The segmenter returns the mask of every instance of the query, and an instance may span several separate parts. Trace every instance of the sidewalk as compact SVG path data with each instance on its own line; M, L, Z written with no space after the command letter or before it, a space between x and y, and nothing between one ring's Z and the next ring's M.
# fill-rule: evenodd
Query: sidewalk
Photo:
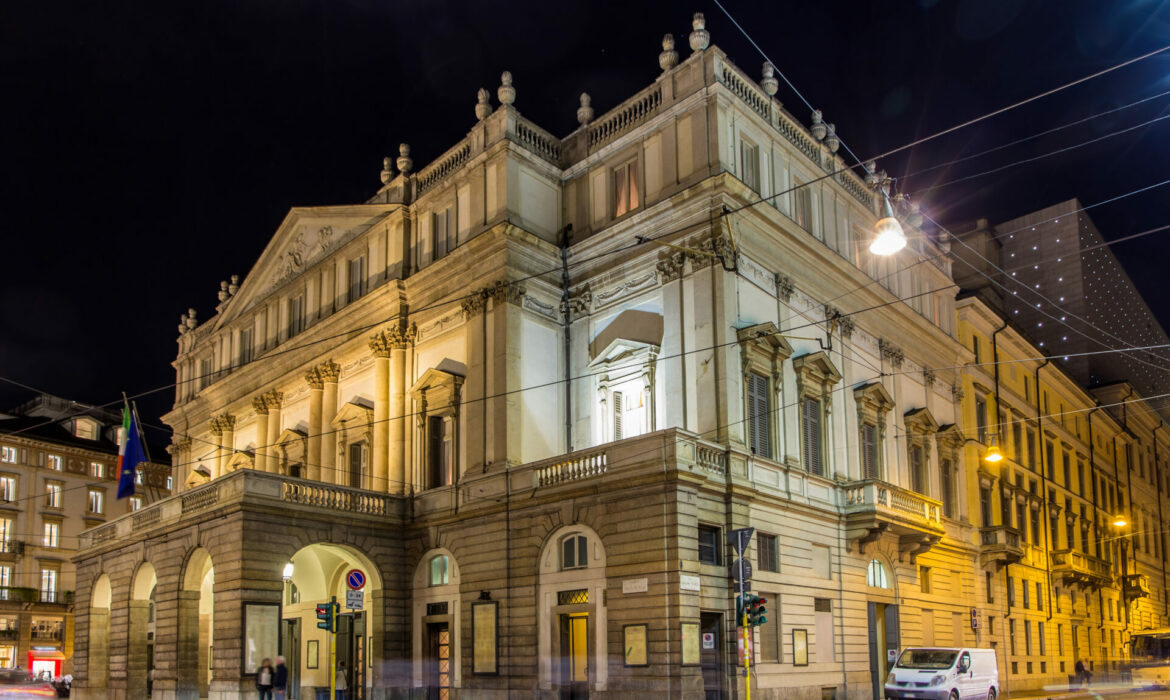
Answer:
M1017 691L1006 693L1001 696L1004 700L1071 700L1075 698L1088 698L1117 695L1125 693L1139 693L1144 691L1128 683L1095 683L1088 686L1079 688L1075 687L1070 688L1063 684L1054 684L1041 689ZM1170 692L1161 691L1160 697L1170 697Z

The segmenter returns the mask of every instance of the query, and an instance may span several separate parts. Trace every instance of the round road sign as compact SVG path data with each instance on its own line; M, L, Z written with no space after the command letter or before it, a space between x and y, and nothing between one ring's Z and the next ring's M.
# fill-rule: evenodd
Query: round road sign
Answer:
M353 590L361 590L366 583L366 577L363 571L356 569L351 569L346 576L346 581L349 588Z

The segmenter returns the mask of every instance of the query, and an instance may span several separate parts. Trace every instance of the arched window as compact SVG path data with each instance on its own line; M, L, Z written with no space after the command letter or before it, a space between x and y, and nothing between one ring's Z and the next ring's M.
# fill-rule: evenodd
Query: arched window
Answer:
M586 568L588 564L588 545L586 535L576 533L563 537L561 548L561 570Z
M430 559L429 568L429 586L437 586L449 584L449 557L446 555L436 555Z
M890 584L888 574L886 569L882 563L877 559L873 559L869 564L867 572L867 585L871 587L890 589Z

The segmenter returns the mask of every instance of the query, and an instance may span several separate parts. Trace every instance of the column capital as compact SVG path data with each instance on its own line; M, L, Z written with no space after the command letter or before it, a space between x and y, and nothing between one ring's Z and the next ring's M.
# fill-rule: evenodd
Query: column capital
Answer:
M268 415L268 407L263 395L252 398L252 406L257 415Z
M280 409L283 401L283 392L272 390L262 395L262 397L268 409Z
M308 370L304 373L304 379L311 389L321 390L324 386L324 380L320 373L318 368L315 367Z
M369 345L375 357L388 358L393 350L407 349L415 340L417 336L417 326L413 323L408 325L396 324L370 337Z
M320 364L316 369L323 382L330 383L337 383L341 369L339 364L328 359L326 362Z
M220 415L216 416L211 419L213 426L213 433L217 427L220 432L215 434L220 434L234 430L236 422L236 417L228 413L225 413Z

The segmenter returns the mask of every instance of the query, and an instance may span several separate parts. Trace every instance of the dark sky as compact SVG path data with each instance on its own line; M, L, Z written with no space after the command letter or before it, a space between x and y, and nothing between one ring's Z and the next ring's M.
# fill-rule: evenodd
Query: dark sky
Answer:
M428 0L230 0L11 4L0 23L3 240L5 253L0 271L0 376L78 400L100 404L171 383L178 315L193 305L202 320L212 316L220 279L247 273L290 206L360 202L377 190L381 158L409 141L419 168L464 136L474 122L475 93L482 85L494 94L502 69L514 72L518 109L558 136L574 129L578 93L589 91L598 115L655 79L662 34L674 32L684 58L692 11L705 11L713 41L755 77L763 60L716 6L707 2L470 3ZM1170 43L1170 2L1149 0L916 0L790 0L766 3L725 0L728 9L859 156L870 156ZM925 211L959 230L977 217L1005 220L1075 196L1088 204L1170 178L1169 120L1065 154L939 190L924 199ZM1170 89L1170 52L886 160L880 165L894 175L939 164ZM911 190L1048 152L1170 113L1170 95L1061 132L901 183ZM1170 301L1161 289L1170 234L1154 235L1114 248L1163 321L1170 327ZM1091 212L1106 237L1112 239L1170 222L1168 186ZM171 390L142 403L147 421L170 406ZM802 121L808 109L782 84L778 98ZM0 406L24 399L26 393L0 386Z

